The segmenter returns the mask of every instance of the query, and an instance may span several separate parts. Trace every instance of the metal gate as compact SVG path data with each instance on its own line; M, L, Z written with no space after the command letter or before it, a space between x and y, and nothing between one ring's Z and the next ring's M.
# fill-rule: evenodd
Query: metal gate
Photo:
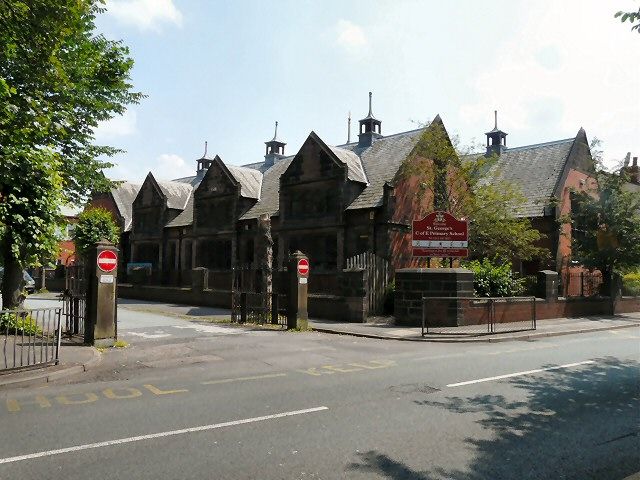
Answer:
M281 293L280 277L279 272L273 272L272 293L267 292L262 279L262 271L248 267L234 267L232 277L231 314L231 322L238 323L270 324L287 326L287 296Z
M86 274L84 265L73 265L66 267L65 273L65 283L66 287L62 295L63 305L63 309L62 313L65 320L64 334L70 337L76 336L80 337L84 337L86 313Z
M0 310L0 374L29 367L53 364L58 364L61 332L61 308L45 308L44 309Z
M367 283L367 288L366 292L368 304L369 315L379 315L383 313L385 299L387 288L392 279L393 273L390 267L389 261L371 252L365 252L346 259L346 265L348 269L353 268L359 268L364 269Z

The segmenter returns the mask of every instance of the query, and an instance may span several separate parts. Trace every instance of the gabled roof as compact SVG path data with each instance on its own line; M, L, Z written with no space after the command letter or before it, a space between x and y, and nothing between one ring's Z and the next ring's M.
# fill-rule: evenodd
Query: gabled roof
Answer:
M133 202L138 194L142 184L127 182L119 182L117 187L111 189L110 193L118 210L124 221L124 232L130 231L132 226L132 208Z
M188 226L193 224L193 195L191 195L183 211L177 216L172 220L165 225L165 227L181 227Z
M384 192L383 187L385 183L392 181L401 164L411 152L417 143L424 129L419 129L388 136L377 139L372 146L362 148L356 143L341 145L337 147L328 146L312 131L314 137L337 157L339 161L347 166L348 179L366 184L365 189L352 203L347 209L361 209L378 207L382 205ZM244 220L256 218L263 214L277 215L279 211L279 197L280 177L287 169L295 156L289 156L276 161L274 165L264 172L261 197L259 201L240 218ZM252 164L244 166L250 168L258 167L262 164Z
M184 210L190 198L193 188L190 182L176 181L155 181L166 198L168 208L173 209Z
M225 165L225 166L234 179L239 183L241 188L240 195L243 197L248 198L259 199L262 184L263 174L256 169L232 165Z
M369 183L360 159L356 154L351 151L337 147L327 146L341 162L347 166L347 175L349 180L367 184Z
M287 169L291 163L294 157L290 156L276 161L273 166L264 172L261 187L261 191L260 200L247 211L239 220L253 219L265 214L272 216L277 214L279 210L279 197L280 177Z
M347 208L348 210L374 208L381 206L383 202L384 184L393 180L401 164L410 154L418 142L425 128L423 128L379 138L369 147L363 149L354 143L341 146L341 148L350 150L360 157L369 184Z
M516 185L526 200L524 204L518 208L517 216L524 217L545 217L545 207L549 205L554 195L558 184L563 175L570 152L576 138L567 139L507 149L502 152L495 164L491 166L483 182L508 182Z

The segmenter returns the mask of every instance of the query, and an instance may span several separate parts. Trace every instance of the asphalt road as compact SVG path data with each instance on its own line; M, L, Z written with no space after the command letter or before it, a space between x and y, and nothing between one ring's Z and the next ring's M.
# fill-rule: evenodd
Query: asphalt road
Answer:
M0 479L160 479L534 479L621 479L640 471L639 402L640 331L636 328L523 342L491 344L431 344L378 340L321 334L242 330L181 319L180 312L166 305L172 316L151 312L153 306L129 306L129 321L124 304L119 312L120 331L131 347L107 352L100 368L60 383L0 392ZM151 336L161 330L169 336Z

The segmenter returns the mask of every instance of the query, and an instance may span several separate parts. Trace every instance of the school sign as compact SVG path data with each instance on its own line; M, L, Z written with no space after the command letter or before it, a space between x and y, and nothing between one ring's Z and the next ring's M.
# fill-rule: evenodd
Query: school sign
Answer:
M434 257L438 258L457 257L468 257L468 222L464 220L459 220L447 212L437 211L431 213L421 220L414 220L412 231L412 249L414 257Z

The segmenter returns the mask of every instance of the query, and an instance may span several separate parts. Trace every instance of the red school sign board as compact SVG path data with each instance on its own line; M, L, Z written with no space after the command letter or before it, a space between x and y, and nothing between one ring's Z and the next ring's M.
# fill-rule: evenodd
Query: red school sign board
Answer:
M112 272L117 266L117 255L115 252L108 250L104 250L98 254L97 259L97 264L100 269L105 272Z
M468 256L468 222L463 220L458 220L452 215L447 212L436 211L431 213L421 220L414 220L412 231L412 249L414 257L435 257L439 258L454 257L464 257Z

